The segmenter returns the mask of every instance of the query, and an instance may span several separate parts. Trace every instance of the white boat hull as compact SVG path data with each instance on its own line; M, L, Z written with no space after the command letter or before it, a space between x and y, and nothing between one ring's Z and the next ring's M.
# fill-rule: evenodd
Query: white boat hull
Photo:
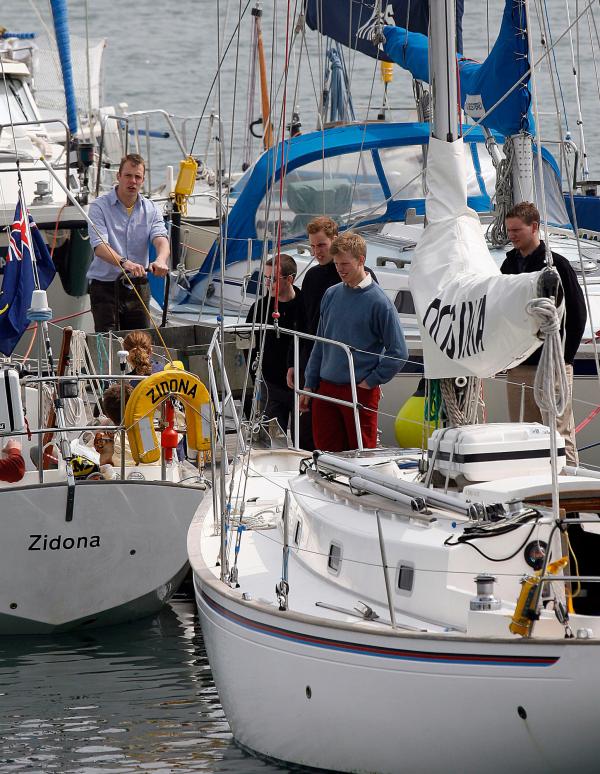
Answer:
M48 633L124 622L157 612L174 593L187 570L186 533L204 492L196 488L155 481L82 481L76 483L73 518L67 522L67 488L64 482L10 486L0 489L0 516L2 531L0 546L0 634Z
M516 641L512 639L480 640L435 635L423 636L395 632L370 634L368 624L336 625L321 619L282 613L261 603L244 602L225 592L207 573L195 571L196 596L208 655L220 698L236 741L264 756L303 765L347 772L504 772L508 769L531 773L569 770L575 762L579 771L596 771L600 754L600 740L596 732L600 718L598 662L600 643L589 641Z

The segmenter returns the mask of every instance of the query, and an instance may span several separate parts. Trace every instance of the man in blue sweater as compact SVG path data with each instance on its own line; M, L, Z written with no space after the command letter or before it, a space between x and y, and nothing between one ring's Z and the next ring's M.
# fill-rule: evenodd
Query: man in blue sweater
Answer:
M352 348L363 448L375 448L377 440L377 411L381 393L380 385L388 382L402 368L407 357L407 349L396 310L390 300L365 270L366 244L360 235L349 231L333 240L331 253L342 282L329 288L323 297L317 336L342 342ZM352 400L348 359L343 349L335 345L316 342L305 370L305 389L318 394L348 401ZM316 448L336 452L358 448L352 408L314 398L312 411L313 417L312 427ZM305 411L310 400L307 396L301 396L300 408Z

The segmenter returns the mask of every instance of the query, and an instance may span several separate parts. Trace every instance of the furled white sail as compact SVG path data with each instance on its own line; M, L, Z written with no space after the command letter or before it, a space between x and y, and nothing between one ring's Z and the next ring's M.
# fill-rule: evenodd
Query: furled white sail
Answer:
M410 285L422 335L425 375L429 378L447 378L461 376L489 377L516 364L531 354L541 343L537 336L537 323L526 311L527 302L538 296L537 283L540 272L517 275L502 275L490 255L477 214L466 205L466 184L464 146L462 138L450 144L431 137L429 145L427 172L428 193L426 203L427 225L416 248L410 271Z

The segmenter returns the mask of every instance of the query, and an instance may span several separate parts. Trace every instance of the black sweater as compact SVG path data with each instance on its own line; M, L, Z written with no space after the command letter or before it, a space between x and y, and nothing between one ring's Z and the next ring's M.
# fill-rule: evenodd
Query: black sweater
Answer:
M254 319L254 307L257 306L256 321L255 342L257 346L251 351L252 365L255 361L262 335L266 335L262 365L262 375L265 381L281 387L287 387L286 380L288 351L292 346L293 339L290 335L282 334L277 335L274 331L270 330L263 334L259 329L260 324L273 324L274 297L263 296L251 306L246 319L246 323L252 323ZM295 298L286 302L279 301L279 327L298 331L299 320L302 306L302 293L299 288L294 286Z
M559 254L552 252L554 265L560 277L565 300L565 316L561 325L561 334L565 329L565 347L564 356L566 364L573 364L584 331L587 318L584 297L576 273L568 261ZM509 252L501 267L501 273L506 274L516 274L540 271L545 267L545 246L542 240L537 249L529 255L523 258L518 250L514 249ZM541 354L541 347L522 363L526 365L538 365Z

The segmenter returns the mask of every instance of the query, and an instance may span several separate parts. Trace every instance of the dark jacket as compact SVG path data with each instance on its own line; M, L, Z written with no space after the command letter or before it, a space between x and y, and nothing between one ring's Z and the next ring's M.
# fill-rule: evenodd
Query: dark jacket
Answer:
M252 349L250 357L253 366L256 362L262 336L266 335L262 364L262 377L267 382L288 389L286 382L288 352L292 346L293 340L292 336L280 333L278 336L275 331L270 330L265 333L261 332L259 326L267 324L273 325L274 298L270 296L263 296L251 306L246 319L246 323L252 323L254 319L254 310L256 306L256 328L254 336L256 347ZM298 331L299 317L302 307L302 292L294 285L295 298L286 302L279 301L278 311L280 315L278 323L279 327ZM256 373L252 372L253 378Z
M573 364L584 331L587 318L584 297L576 274L569 261L558 253L552 252L554 265L560 277L565 301L565 316L561 325L561 334L565 330L565 345L564 356L566 364ZM540 271L545 267L545 245L542 240L537 249L529 255L523 258L518 250L514 249L509 252L501 267L501 273L506 274L516 274ZM538 365L541 354L541 347L522 363L526 365Z

